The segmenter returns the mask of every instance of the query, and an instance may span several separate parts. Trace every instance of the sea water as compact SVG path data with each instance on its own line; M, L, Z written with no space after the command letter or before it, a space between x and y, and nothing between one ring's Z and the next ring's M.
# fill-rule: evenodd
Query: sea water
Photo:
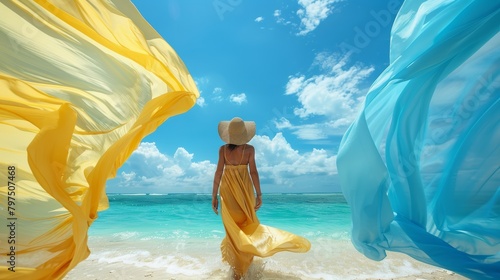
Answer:
M210 194L179 194L157 195L134 195L108 194L110 205L108 210L99 213L99 217L90 229L89 235L101 238L116 238L126 240L130 237L139 240L178 240L201 239L222 239L225 235L221 218L212 211ZM349 208L342 195L338 194L266 194L263 199L263 205L257 213L261 223L286 230L310 238L326 238L347 239L350 226L350 213Z
M171 279L228 279L229 266L221 262L220 244L225 235L221 218L211 210L211 194L170 194L166 195L140 194L108 194L110 205L109 209L99 212L99 216L89 229L89 247L91 251L89 259L99 266L132 267L137 270L159 270ZM429 269L403 256L381 262L370 261L354 249L350 241L350 209L342 195L337 193L327 194L264 194L262 206L257 213L262 224L282 229L307 238L311 241L312 246L310 251L306 253L281 252L264 259L256 258L250 270L248 279L345 279L392 278L417 274ZM117 269L108 279L128 278L118 273L126 270Z

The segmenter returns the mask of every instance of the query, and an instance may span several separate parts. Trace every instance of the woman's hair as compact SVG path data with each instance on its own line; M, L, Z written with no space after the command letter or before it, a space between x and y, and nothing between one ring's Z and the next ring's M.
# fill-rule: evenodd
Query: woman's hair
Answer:
M228 144L228 149L231 151L235 149L238 145L232 144Z

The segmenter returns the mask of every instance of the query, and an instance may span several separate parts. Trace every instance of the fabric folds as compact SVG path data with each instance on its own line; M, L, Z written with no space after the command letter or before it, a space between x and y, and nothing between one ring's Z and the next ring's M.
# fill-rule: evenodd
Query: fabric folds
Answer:
M253 260L253 256L264 257L268 257L282 251L299 252L307 252L311 246L310 242L304 238L282 230L261 224L257 217L254 209L255 205L255 197L253 191L253 187L248 170L248 165L236 165L234 166L225 164L224 170L220 186L221 208L221 214L226 234L221 244L222 259L232 267L237 274L244 275L247 271Z
M362 112L343 137L337 162L342 191L352 209L352 242L357 249L371 259L378 260L385 258L387 250L403 252L418 260L454 271L472 279L500 279L500 113L500 34L500 2L494 1L454 0L404 1L395 21L391 33L390 64L369 89Z
M112 177L145 136L152 132L168 118L189 110L194 104L199 94L194 82L183 62L168 44L143 18L129 0L78 0L74 1L56 0L0 1L0 156L0 215L3 221L13 222L10 230L0 230L0 279L59 279L89 255L87 244L87 230L100 212L108 207L105 191L106 180Z

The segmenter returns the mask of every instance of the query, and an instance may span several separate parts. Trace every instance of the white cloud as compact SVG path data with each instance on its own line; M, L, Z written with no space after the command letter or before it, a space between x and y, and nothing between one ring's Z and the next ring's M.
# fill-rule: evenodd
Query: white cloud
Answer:
M275 10L273 15L275 18L277 23L284 24L285 20L282 16L281 18L281 10Z
M223 101L223 94L222 96L223 89L219 87L215 87L212 92L212 96L211 100L215 102L219 102Z
M304 81L305 77L304 76L301 76L297 77L291 77L286 86L286 94L292 94L298 92L303 86Z
M348 66L348 56L341 56L333 54L320 53L316 57L313 65L319 67L323 73L309 77L301 74L289 77L289 80L286 86L285 94L290 95L296 95L301 106L294 109L294 114L303 119L306 119L312 116L322 116L326 118L325 122L321 123L295 126L289 126L299 138L312 140L315 139L324 139L329 135L333 135L342 134L350 123L355 119L363 103L366 89L362 89L362 82L369 77L375 68L361 65L354 65Z
M202 107L206 106L206 103L204 98L200 96L197 100L196 103L198 106Z
M299 31L295 34L301 36L306 35L317 28L323 20L325 20L332 12L334 8L334 3L340 2L344 0L298 0L298 5L301 7L294 14L300 18L300 24L294 23L289 19L286 19L283 14L282 10L275 10L273 14L275 19L278 24L286 25L290 25L298 28ZM287 18L296 18L292 15L287 16Z
M265 19L261 16L260 16L256 18L255 21L256 22L260 22L264 20Z
M177 148L173 156L169 156L159 151L155 143L142 142L122 168L132 170L130 171L122 171L120 175L109 182L108 191L114 192L157 193L188 192L195 192L200 193L210 192L216 165L207 161L193 162L194 155L190 153L182 147Z
M312 178L318 178L323 176L330 177L337 174L336 163L336 155L329 155L324 149L314 149L310 152L307 152L302 154L293 149L281 133L277 133L272 139L267 136L256 135L252 140L250 144L254 145L256 152L256 159L260 174L263 180L268 180L280 185L289 185L294 186L296 181L295 178L306 175Z
M242 93L238 94L231 94L229 98L231 102L236 103L240 105L243 103L247 102L246 95L245 93Z
M212 102L221 102L225 100L228 100L233 103L240 105L246 102L247 102L247 97L245 93L235 94L231 94L228 98L224 91L221 87L215 87L212 91L208 96L201 96L197 99L196 104L201 107L203 107L207 106L207 98Z
M325 124L308 124L306 125L302 125L293 127L294 133L300 139L309 140L313 140L326 139L328 136L327 129Z
M299 0L298 3L302 8L297 11L297 14L301 20L301 24L300 29L298 35L305 35L310 32L317 28L321 21L327 18L331 13L333 9L333 5L335 2L339 2L339 0Z
M222 92L221 88L217 87L212 90L212 94L210 94L210 89L211 87L209 78L205 77L197 77L199 78L195 78L195 82L197 87L198 87L200 93L200 97L197 99L196 104L201 107L204 107L208 105L207 101L209 100L214 101L221 101L220 94ZM209 92L206 95L205 92Z
M193 158L193 154L188 153L184 148L178 148L175 153L173 157L173 158L177 164L179 166L184 169L186 169L190 167Z
M204 193L211 193L216 164L207 160L195 161L194 155L180 146L172 156L160 152L154 143L142 142L122 168L128 170L123 170L115 179L108 181L108 192L157 193L189 192ZM336 187L334 182L337 174L335 162L337 156L328 154L324 149L314 149L309 152L302 153L292 148L283 135L279 133L272 137L256 135L250 143L255 147L257 165L264 192L285 191L307 191L313 188L317 191L331 191ZM302 183L314 178L315 182L308 185Z
M128 173L124 172L121 173L121 175L126 182L133 180L136 176L136 173L132 171L133 172Z
M282 117L278 120L274 120L274 125L275 123L276 128L282 130L280 129L288 128L292 127L292 126L289 120L284 117Z
M273 14L277 23L279 24L288 25L292 23L290 20L286 20L283 16L282 18L282 11L280 10L275 10Z
M143 156L149 160L154 160L165 161L168 159L159 151L154 142L150 143L148 142L144 142L140 144L140 145L134 152L134 154L142 155Z
M209 79L206 77L199 77L194 79L195 80L195 84L199 87L205 85L207 85L209 83Z

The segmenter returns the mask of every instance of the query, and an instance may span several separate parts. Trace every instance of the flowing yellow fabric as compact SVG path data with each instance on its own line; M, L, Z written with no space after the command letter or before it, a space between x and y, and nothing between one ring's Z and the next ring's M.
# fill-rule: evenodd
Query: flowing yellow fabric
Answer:
M311 246L309 241L304 238L282 230L261 224L254 209L255 205L255 199L252 182L249 175L248 166L243 164L237 165L232 165L226 164L224 169L219 191L221 199L221 214L226 234L221 244L222 259L232 267L237 274L244 275L248 269L252 261L254 256L263 257L271 256L278 252L284 251L297 252L307 252Z
M145 136L153 131L169 117L185 112L193 106L199 94L194 82L185 66L173 49L142 17L131 2L123 0L36 0L0 1L0 213L2 223L0 233L0 279L62 279L65 274L88 256L87 237L88 228L97 217L97 211L106 209L108 205L105 189L106 180L112 177Z

